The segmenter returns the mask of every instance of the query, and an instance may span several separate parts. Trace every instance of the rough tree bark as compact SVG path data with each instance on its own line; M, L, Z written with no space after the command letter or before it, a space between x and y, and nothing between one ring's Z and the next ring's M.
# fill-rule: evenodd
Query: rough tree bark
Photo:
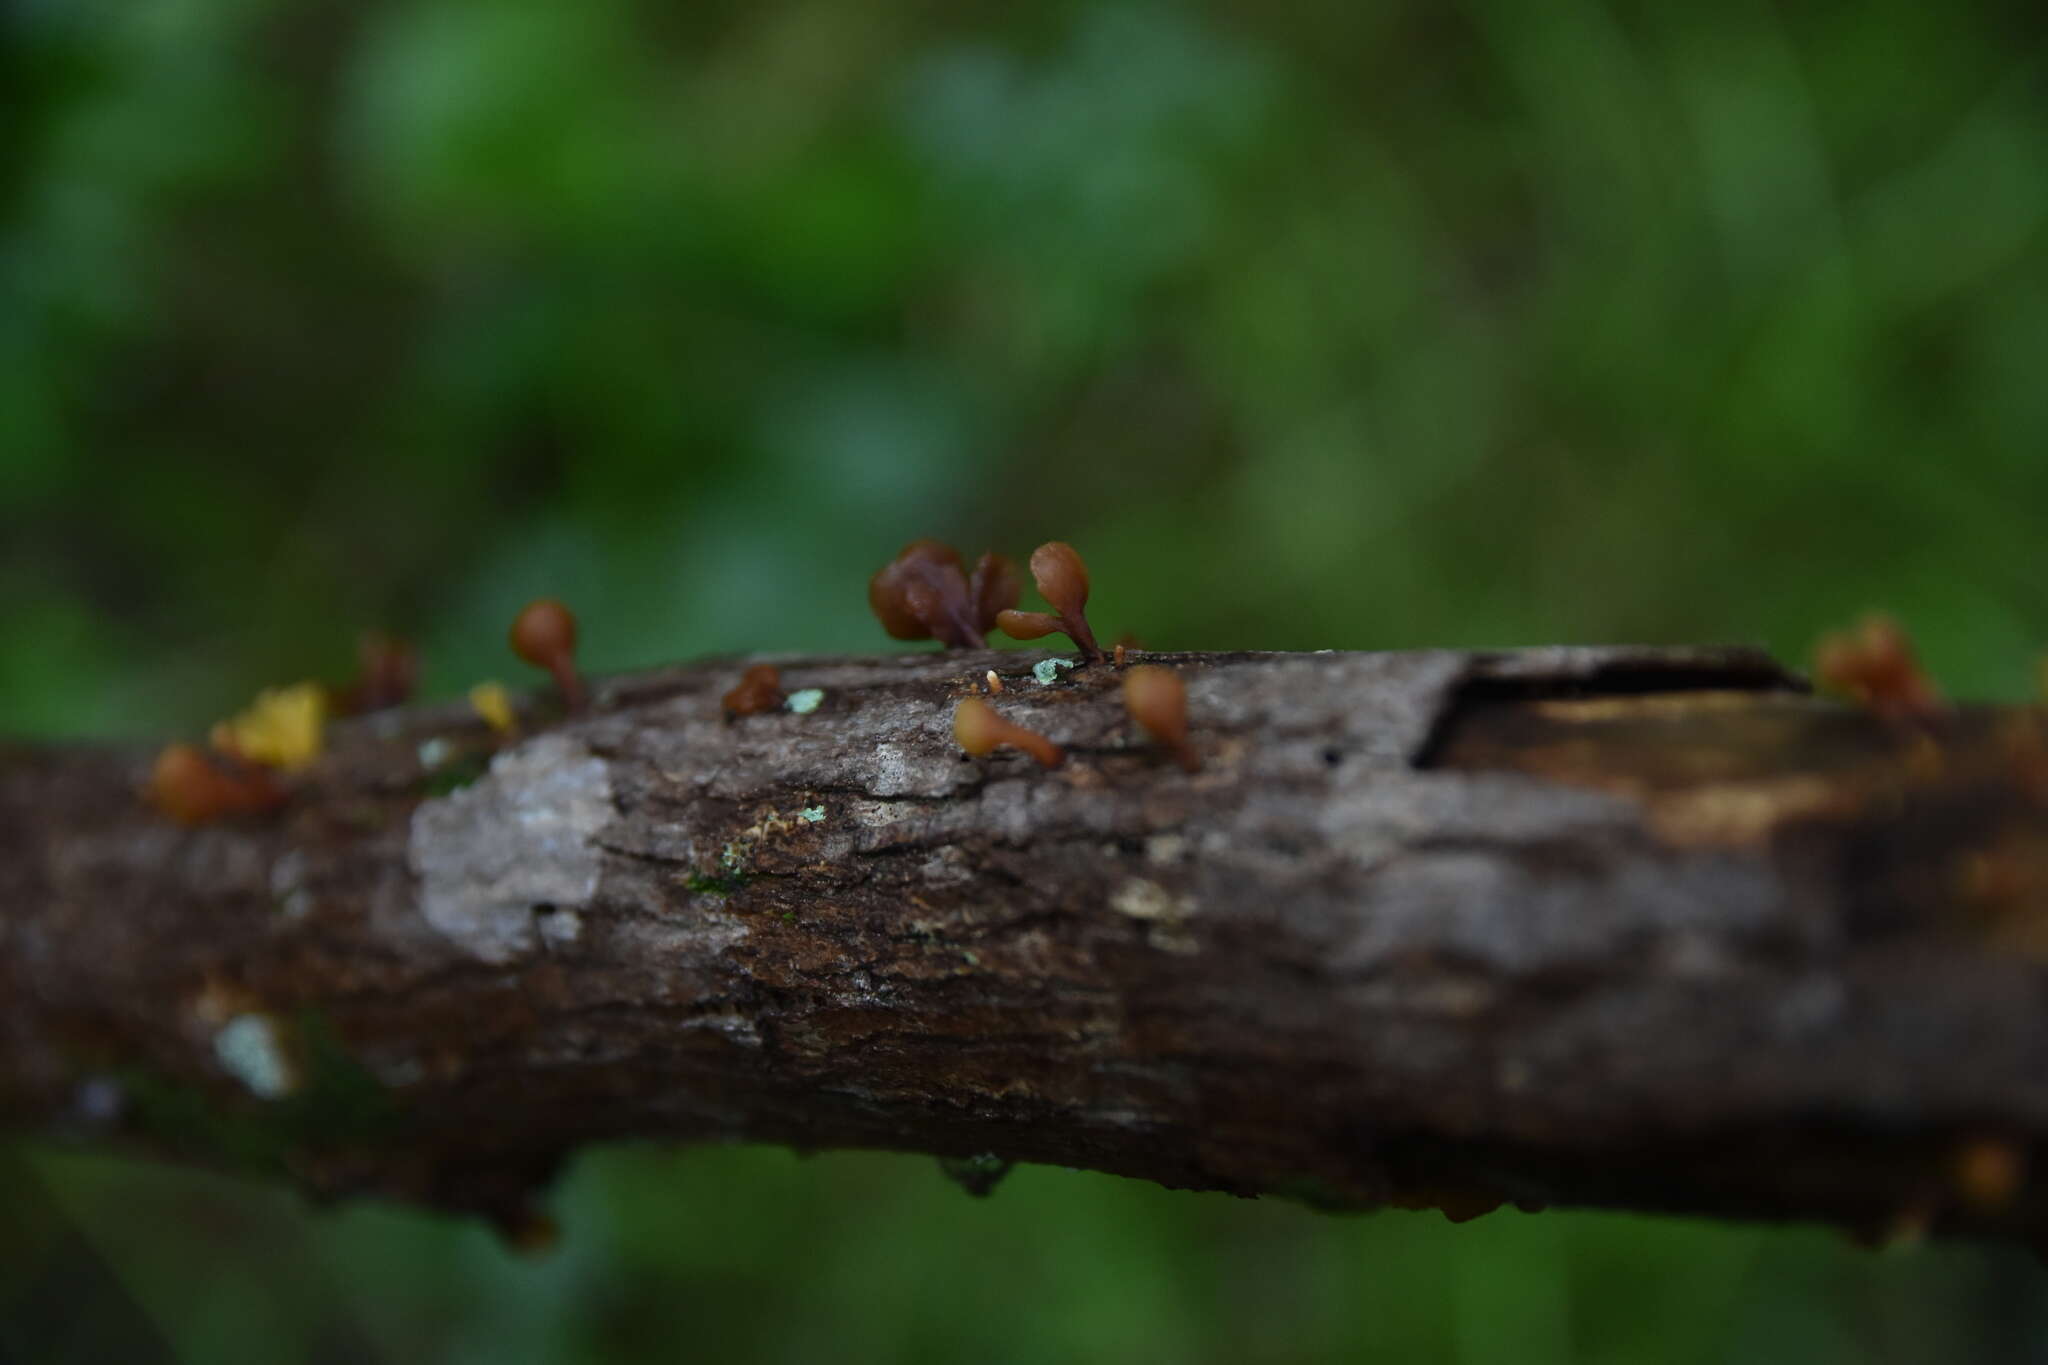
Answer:
M1106 667L1034 680L1030 653L779 660L787 687L821 689L816 709L727 719L718 703L740 666L726 661L606 681L590 715L564 723L530 699L524 738L503 745L465 709L398 712L346 723L280 814L183 831L137 799L146 753L12 746L0 757L0 1111L13 1126L115 1137L283 1173L317 1195L373 1191L517 1223L562 1157L586 1142L627 1137L871 1147L1094 1168L1177 1186L1289 1195L1330 1207L1572 1204L2035 1238L2048 1210L2023 1168L2048 1126L2048 726L2039 710L1974 708L1906 727L1813 699L1766 657L1744 650L1543 649L1528 652L1157 656L1187 677L1201 771L1185 774L1130 730ZM949 717L992 666L1009 682L997 705L1070 748L1064 768L959 754Z

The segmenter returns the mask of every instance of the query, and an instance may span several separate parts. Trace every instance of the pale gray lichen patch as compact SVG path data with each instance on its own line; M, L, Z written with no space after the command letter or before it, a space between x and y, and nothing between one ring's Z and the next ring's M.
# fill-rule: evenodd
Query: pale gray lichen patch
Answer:
M214 1035L213 1044L216 1057L225 1070L259 1098L278 1099L293 1093L299 1086L298 1073L287 1052L277 1020L264 1013L244 1013L232 1017Z
M422 804L413 815L408 859L419 882L421 911L432 927L483 961L501 963L535 949L537 907L552 907L550 917L585 907L596 894L602 862L598 836L614 817L609 766L570 737L549 733L497 756L486 776L470 786Z
M825 809L822 805L806 807L800 810L798 817L800 821L807 823L819 823L825 819Z
M821 703L825 695L823 690L818 688L805 688L789 694L785 703L786 707L790 712L801 715L807 715L815 711Z

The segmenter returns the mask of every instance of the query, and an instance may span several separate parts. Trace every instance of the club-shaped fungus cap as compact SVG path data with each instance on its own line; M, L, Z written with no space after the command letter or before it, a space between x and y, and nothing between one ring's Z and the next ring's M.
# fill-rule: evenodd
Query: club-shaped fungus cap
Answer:
M265 769L240 764L230 773L194 745L177 742L164 748L155 759L146 792L150 805L181 825L196 826L232 815L264 812L284 802L285 792Z
M920 539L905 546L898 556L871 578L868 595L871 609L891 637L904 640L935 639L950 648L982 648L999 612L1016 604L1021 590L1015 564L1004 556L986 552L977 562L970 578L956 549L935 540Z
M722 704L725 710L735 715L752 715L774 710L782 706L785 696L780 684L779 671L774 665L758 664L748 668L737 685L722 696Z
M1043 544L1034 551L1029 562L1034 581L1042 596L1063 615L1079 618L1083 614L1089 593L1089 579L1084 560L1069 543L1056 541Z
M984 757L1000 747L1008 746L1024 752L1046 767L1058 767L1064 760L1064 751L1048 737L1005 720L986 702L970 696L957 705L954 720L954 736L962 750L975 757Z
M1128 712L1141 728L1158 743L1172 752L1185 771L1194 772L1200 768L1200 760L1188 738L1186 690L1179 676L1167 668L1149 664L1132 667L1126 672L1122 685L1122 696Z
M1106 658L1084 614L1089 591L1089 579L1084 560L1070 544L1056 541L1040 545L1028 561L1038 592L1056 609L1054 614L1008 610L999 613L996 626L1016 639L1035 639L1056 631L1064 633L1093 661Z
M511 649L524 662L550 672L562 693L565 704L572 711L582 709L586 692L574 661L578 631L575 615L559 599L543 598L529 603L516 617L508 636Z

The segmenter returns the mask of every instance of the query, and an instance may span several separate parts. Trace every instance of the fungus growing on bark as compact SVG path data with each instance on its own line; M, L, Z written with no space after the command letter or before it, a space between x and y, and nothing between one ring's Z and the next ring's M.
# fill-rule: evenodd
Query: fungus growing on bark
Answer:
M208 738L215 749L236 760L290 771L309 765L322 751L328 694L320 684L303 682L283 687L263 689L246 709L214 725Z
M746 669L738 684L722 696L722 705L726 711L736 716L757 714L778 709L784 704L785 695L780 685L779 670L772 665L758 664Z
M418 669L418 653L414 646L397 636L371 631L360 635L358 643L358 674L354 681L331 692L332 711L338 715L354 715L401 706L411 695L416 684Z
M1000 694L1005 691L1005 687L995 669L988 669L986 673L986 686L989 693L994 694Z
M580 711L586 703L586 691L574 661L577 638L577 623L574 614L558 599L544 598L529 603L516 617L509 633L510 648L521 660L552 674L569 712Z
M978 698L970 697L959 702L954 719L954 733L957 744L969 755L982 758L1000 747L1009 746L1027 754L1045 767L1058 767L1064 760L1064 750L1046 736L1004 720L991 706Z
M1185 771L1192 772L1199 770L1200 760L1188 738L1185 686L1176 673L1157 665L1138 665L1127 671L1122 686L1122 696L1129 714L1154 740L1171 751Z
M1995 1215L2008 1210L2026 1182L2026 1154L2018 1144L2004 1138L1978 1137L1962 1143L1952 1153L1950 1164L1951 1181L1962 1202L1980 1214Z
M1851 631L1831 633L1822 640L1816 651L1815 673L1817 681L1826 689L1845 695L1876 714L1893 720L1922 719L1939 713L1943 706L1941 696L1918 662L1908 637L1896 621L1882 614L1870 614Z
M1033 553L1028 564L1040 594L1056 609L1054 614L1004 609L996 618L996 627L1016 639L1027 640L1058 632L1066 634L1092 661L1106 659L1085 617L1085 605L1090 591L1086 566L1080 555L1068 543L1055 541L1042 544Z
M156 757L145 793L152 806L181 825L197 826L234 815L262 813L280 806L287 796L281 784L266 770L225 755L218 761L193 744L177 743L165 747Z
M509 693L503 685L495 681L485 681L474 685L468 690L467 698L472 708L496 734L507 737L517 732L516 712Z
M984 553L968 576L958 551L936 540L922 539L907 544L892 561L871 578L868 595L871 609L891 637L904 640L936 639L949 648L986 648L986 633L993 628L998 614L1018 602L1021 590L1014 562L1002 554Z

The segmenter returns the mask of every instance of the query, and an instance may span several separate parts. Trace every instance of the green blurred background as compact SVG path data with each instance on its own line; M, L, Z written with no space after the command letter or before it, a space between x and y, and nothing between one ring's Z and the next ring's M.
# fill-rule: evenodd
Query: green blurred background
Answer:
M17 734L142 736L194 731L268 681L348 674L356 630L385 626L423 643L430 693L516 672L501 643L512 610L543 591L575 602L598 670L742 649L870 650L884 643L861 603L865 575L916 534L1018 552L1058 535L1088 554L1101 627L1161 647L1344 647L1746 639L1801 660L1816 633L1876 604L1904 618L1938 676L1960 695L2020 699L2048 630L2048 24L2038 3L1642 6L1611 0L965 5L462 0L0 0L0 726ZM0 1164L0 1206L26 1210L11 1241L90 1317L125 1302L185 1360L1261 1360L1948 1361L2048 1354L2044 1281L2030 1259L1963 1247L1873 1257L1823 1235L1580 1215L1343 1218L1039 1169L974 1202L910 1157L620 1150L581 1159L559 1192L564 1248L527 1263L474 1227L376 1207L313 1212L273 1189L32 1148Z

